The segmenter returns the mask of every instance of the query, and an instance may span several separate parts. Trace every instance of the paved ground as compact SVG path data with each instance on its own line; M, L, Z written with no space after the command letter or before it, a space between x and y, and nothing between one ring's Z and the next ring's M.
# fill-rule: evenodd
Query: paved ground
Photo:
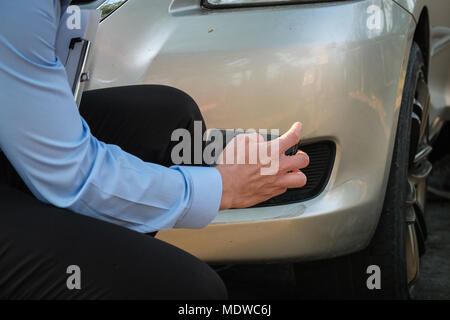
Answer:
M430 202L428 206L427 218L429 233L429 237L427 243L427 252L423 257L421 263L421 276L415 288L414 294L416 299L450 299L450 201ZM226 267L219 272L222 277L225 281L229 290L230 298L239 299L291 299L295 298L295 280L292 266L288 264L278 264L274 265L246 265Z
M430 233L427 242L427 250L421 261L421 276L415 288L414 294L416 299L450 299L450 201L441 201L429 203L427 218L428 228Z

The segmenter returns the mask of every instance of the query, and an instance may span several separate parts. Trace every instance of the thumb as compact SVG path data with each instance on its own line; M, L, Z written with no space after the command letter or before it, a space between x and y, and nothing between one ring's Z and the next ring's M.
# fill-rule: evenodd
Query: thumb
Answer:
M287 150L294 145L296 145L300 140L302 129L302 123L300 122L295 122L288 131L277 139L279 144L280 152L280 153L284 153Z

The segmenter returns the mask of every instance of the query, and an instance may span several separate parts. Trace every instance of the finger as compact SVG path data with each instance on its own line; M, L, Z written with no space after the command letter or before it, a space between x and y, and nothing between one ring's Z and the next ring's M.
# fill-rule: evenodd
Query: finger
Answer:
M302 151L298 151L295 155L291 156L281 155L280 168L280 172L295 171L305 168L309 165L309 157L306 153Z
M256 132L247 134L249 137L251 142L259 142L257 143L263 142L265 141L263 136L260 134Z
M260 142L264 142L264 137L260 134L255 131L254 132L241 134L238 135L234 138L235 142L235 156L238 164L258 164L258 157L259 153L258 150Z
M257 137L257 142L260 143L265 141L264 137L260 134L258 132Z
M264 138L262 135L255 132L251 132L253 133L244 133L236 135L233 139L234 140L239 142L239 143L255 142L259 143L260 142L264 142Z
M279 152L283 154L291 147L298 143L301 137L302 125L300 122L295 122L287 132L274 141L275 142L279 144Z
M304 173L297 171L298 172L294 172L286 174L280 177L278 183L282 186L288 188L300 188L306 185L307 179Z

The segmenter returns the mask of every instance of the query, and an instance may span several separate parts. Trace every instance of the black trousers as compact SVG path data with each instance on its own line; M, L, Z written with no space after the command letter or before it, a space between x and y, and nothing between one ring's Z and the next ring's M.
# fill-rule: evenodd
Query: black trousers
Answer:
M31 194L6 158L1 153L0 158L0 298L7 299L225 299L227 295L224 284L214 270L193 256L171 245L147 235L138 233L125 228L42 203ZM185 128L193 132L193 124L195 120L204 122L197 105L188 95L179 90L164 86L133 86L91 91L84 94L80 108L80 112L89 125L94 136L105 142L115 144L146 161L171 166L170 153L174 143L169 137L175 128Z

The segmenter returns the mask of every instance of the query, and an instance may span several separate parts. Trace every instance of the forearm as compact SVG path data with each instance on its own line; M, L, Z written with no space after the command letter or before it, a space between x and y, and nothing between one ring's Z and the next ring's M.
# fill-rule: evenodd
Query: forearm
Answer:
M217 213L221 194L221 178L216 169L168 168L145 162L113 145L104 144L93 137L86 122L80 116L68 83L64 68L54 52L54 44L58 23L53 2L35 2L31 5L25 5L23 0L15 2L0 2L0 87L0 147L34 195L41 200L52 204L128 227L138 231L147 232L174 227L201 227L209 223ZM17 22L15 17L22 15L23 25L12 28ZM197 193L205 193L201 197Z

